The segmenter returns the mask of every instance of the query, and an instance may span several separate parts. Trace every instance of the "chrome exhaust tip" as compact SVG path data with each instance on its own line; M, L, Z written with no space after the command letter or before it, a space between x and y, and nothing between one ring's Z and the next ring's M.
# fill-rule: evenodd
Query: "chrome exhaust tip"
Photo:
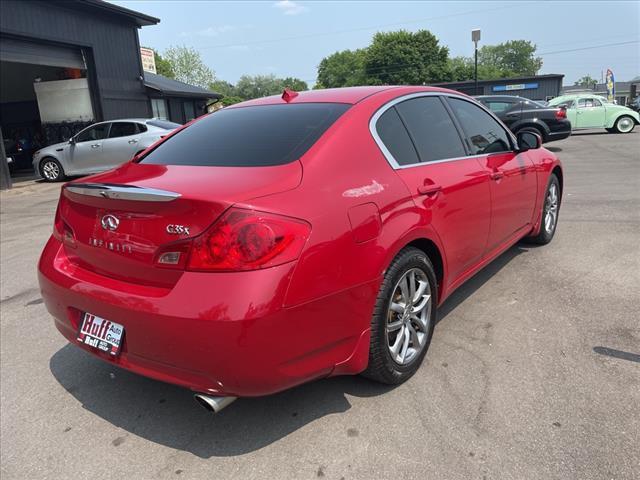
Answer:
M204 408L208 411L212 413L218 413L232 403L238 398L231 396L223 397L218 397L210 396L202 394L195 394L194 399Z

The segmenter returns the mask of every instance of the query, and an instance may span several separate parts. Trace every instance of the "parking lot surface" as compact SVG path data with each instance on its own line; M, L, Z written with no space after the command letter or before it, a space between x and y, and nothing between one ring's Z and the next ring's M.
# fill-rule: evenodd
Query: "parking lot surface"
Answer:
M36 276L37 258L51 231L60 184L24 183L1 196L1 312L0 330L1 352L1 475L3 479L131 478L136 479L290 479L638 479L640 472L640 132L617 136L598 131L581 133L548 146L564 161L565 189L555 241L543 248L517 244L467 283L444 304L424 365L408 383L391 389L355 376L317 381L274 396L239 400L215 417L196 405L189 391L119 370L66 343L56 330L40 299Z

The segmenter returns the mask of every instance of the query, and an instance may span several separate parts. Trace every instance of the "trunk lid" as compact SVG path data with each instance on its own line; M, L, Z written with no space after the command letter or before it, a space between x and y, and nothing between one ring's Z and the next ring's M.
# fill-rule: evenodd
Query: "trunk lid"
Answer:
M65 229L72 231L73 241L65 241L65 251L71 262L95 273L121 280L157 286L172 286L177 280L182 272L155 266L154 262L159 247L196 236L204 231L232 204L258 197L293 189L299 185L302 177L302 169L298 160L285 165L264 167L228 167L159 165L129 163L115 170L66 184L60 201L59 215Z

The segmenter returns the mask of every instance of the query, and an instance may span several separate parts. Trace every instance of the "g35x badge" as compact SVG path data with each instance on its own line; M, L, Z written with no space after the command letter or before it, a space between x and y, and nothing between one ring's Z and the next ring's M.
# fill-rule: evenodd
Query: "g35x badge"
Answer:
M166 226L166 231L168 234L177 235L181 235L183 234L188 235L190 234L189 229L191 227L180 225L174 224L170 224Z

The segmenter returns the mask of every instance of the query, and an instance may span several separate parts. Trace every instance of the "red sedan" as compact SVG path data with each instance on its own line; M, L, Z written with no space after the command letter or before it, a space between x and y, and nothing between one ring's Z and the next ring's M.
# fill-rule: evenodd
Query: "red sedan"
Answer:
M423 87L358 87L285 94L246 102L203 117L178 130L118 169L66 184L62 189L53 232L39 260L39 279L44 301L59 331L73 343L104 360L137 373L192 389L201 403L216 412L237 397L271 394L317 378L358 373L390 385L403 382L416 372L429 347L438 308L455 289L523 237L544 245L554 238L564 177L558 158L540 146L540 137L527 131L515 138L491 112L466 95L443 89Z

